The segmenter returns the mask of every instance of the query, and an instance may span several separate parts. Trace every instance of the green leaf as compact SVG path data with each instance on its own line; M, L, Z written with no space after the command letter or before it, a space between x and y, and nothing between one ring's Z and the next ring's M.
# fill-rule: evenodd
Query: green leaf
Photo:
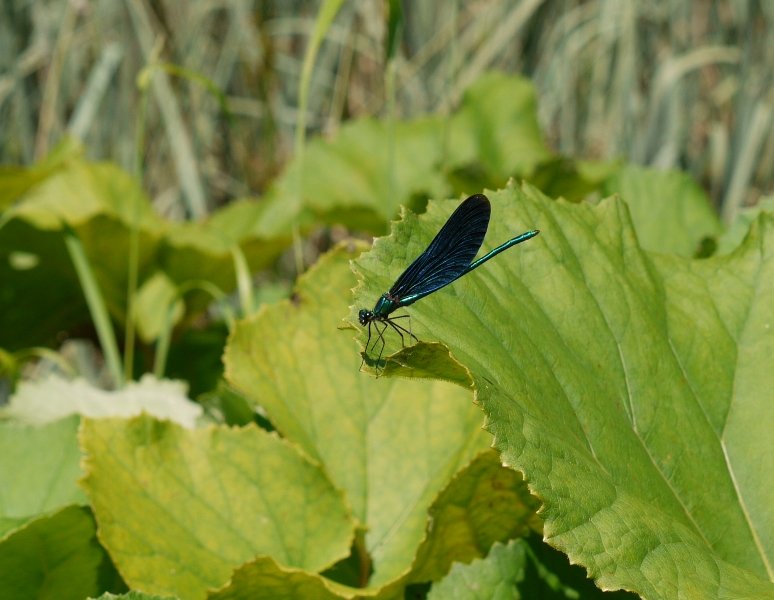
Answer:
M107 589L118 591L123 587L106 553L97 541L94 521L88 509L70 506L52 515L37 519L0 541L0 596L5 600L28 600L32 598L43 600L79 600Z
M673 253L688 257L696 256L705 238L714 238L722 232L720 222L705 193L689 175L675 171L663 171L631 165L626 165L604 184L604 194L619 193L628 206L632 221L642 248L653 252Z
M418 582L438 580L449 571L452 560L466 562L485 556L494 542L507 540L528 535L531 530L542 531L542 520L535 514L541 503L530 494L525 483L519 473L503 467L496 452L490 451L480 455L453 479L450 484L437 498L430 510L433 526L419 550L412 575L412 581Z
M359 567L358 579L349 585L368 583L368 593L385 593L412 573L412 561L427 533L431 507L455 475L489 447L491 440L481 429L482 418L467 389L445 383L424 381L375 380L358 372L359 360L353 353L352 330L338 331L339 318L346 306L353 279L348 262L359 253L342 247L322 258L315 267L299 279L292 299L261 310L256 316L236 325L225 352L226 379L261 407L277 430L321 463L336 485L344 490L365 535L361 546L354 549ZM437 564L447 565L456 557L479 551L478 544L493 543L483 522L502 536L513 530L512 515L491 515L490 504L496 502L496 492L485 483L503 472L501 467L487 472L487 479L477 470L468 475L476 481L462 484L469 489L478 486L481 500L469 514L433 522L433 534L438 536L436 548L445 555L433 557ZM458 533L465 518L469 519L469 536L440 541L455 528Z
M170 223L165 237L159 260L160 266L170 278L178 284L201 280L210 282L227 293L235 288L236 278L231 251L236 247L241 248L253 272L267 268L291 242L291 236L284 224L266 219L266 203L243 200L230 204L203 222ZM199 292L199 297L187 298L187 303L199 310L208 305L212 298Z
M608 161L579 161L565 157L557 156L540 163L527 181L550 197L561 197L565 199L578 202L585 199L588 195L599 190L604 182L610 179L622 167L618 162Z
M228 333L226 325L221 322L216 322L205 328L187 328L176 338L171 350L166 370L168 377L185 380L190 386L189 396L201 402L200 394L212 391L217 387L223 372L222 355Z
M235 288L232 249L240 247L253 271L269 265L290 242L290 234L265 218L265 206L254 202L238 202L200 223L176 223L164 221L155 214L148 200L134 179L113 164L93 163L73 158L57 169L43 171L0 221L0 329L0 346L13 349L50 343L62 331L88 322L89 316L77 278L62 239L64 223L73 229L82 245L111 315L119 324L126 320L128 258L132 228L138 229L138 269L140 286L149 279L161 277L177 286L203 279L227 293ZM209 294L196 290L186 297L187 317L200 312L213 301ZM141 305L136 316L151 322L139 324L146 340L158 332L158 318Z
M638 600L639 596L627 591L604 592L594 585L594 581L588 578L584 569L571 563L566 555L548 545L535 535L531 535L523 541L529 547L527 575L519 588L524 598L558 599L568 599L581 598L585 600Z
M740 211L732 224L720 237L718 241L717 254L726 254L731 252L741 244L745 236L749 233L752 224L762 212L770 215L774 215L774 195L769 197L761 198L758 204L753 207Z
M257 556L270 556L283 565L318 572L347 555L351 540L353 524L340 492L334 489L322 471L287 442L254 427L239 429L219 427L190 431L145 416L128 421L113 419L83 421L80 441L86 454L84 487L90 499L100 530L100 539L129 585L155 594L176 594L185 598L204 598L207 590L225 584L236 567Z
M137 291L134 307L138 326L138 333L141 339L147 342L155 341L160 337L167 327L171 327L183 317L184 309L183 303L179 297L177 288L167 275L160 271L147 278Z
M260 557L238 569L227 586L208 596L208 600L239 600L247 598L251 600L334 600L357 597L357 591L338 584L316 574L281 566L269 557Z
M538 124L536 95L534 87L527 79L495 72L482 75L465 93L459 111L452 116L448 136L446 164L453 169L477 165L482 169L486 184L500 187L511 177L528 177L538 164L552 157L552 153L545 144ZM477 190L468 188L465 192L472 193Z
M774 421L774 405L768 400L774 381L770 362L774 352L774 260L770 257L774 234L771 218L761 218L741 250L728 257L692 260L673 255L651 255L638 246L625 204L612 198L594 206L550 200L529 186L491 194L494 214L485 246L489 248L528 228L539 227L542 235L498 257L443 290L409 307L414 332L423 341L445 341L456 360L468 369L504 462L524 473L534 493L544 500L545 538L587 569L603 589L630 589L646 597L771 597L774 589L769 581L774 553L774 486L761 483L774 481L774 454L766 451ZM458 203L432 203L421 220L409 215L355 264L366 281L355 292L356 307L373 301L426 245ZM400 356L402 373L410 375L413 365ZM387 352L400 349L390 335Z
M66 166L68 161L80 158L83 153L82 145L73 138L65 137L47 157L32 167L25 167L6 165L0 165L0 211L12 205L15 201L30 189L53 174L57 170Z
M387 32L385 48L385 59L389 61L395 58L400 47L401 38L403 29L404 17L401 3L397 0L389 0L387 7L388 16L387 21Z
M13 349L30 345L45 344L62 330L86 322L89 317L78 281L63 242L62 231L66 224L74 230L85 248L106 302L114 317L124 318L127 283L127 253L130 223L140 228L141 273L155 252L163 224L154 214L139 188L129 176L113 165L88 163L80 160L70 160L28 191L5 216L8 220L0 229L0 278L4 283L0 299L0 344ZM21 252L33 259L23 266L5 259Z
M538 122L534 87L527 80L492 72L484 76L467 90L458 111L449 118L428 116L406 121L391 122L364 119L344 124L333 139L314 138L305 148L302 161L294 160L267 194L263 219L286 231L296 222L306 226L320 222L342 224L355 229L383 232L388 221L396 216L403 205L421 212L427 197L444 197L454 189L473 191L485 185L502 186L511 176L529 177L538 165L554 157L543 141ZM579 176L584 186L596 185Z
M387 222L396 214L401 204L411 203L412 198L445 194L448 189L438 168L441 158L441 120L433 117L390 124L372 119L365 119L343 125L332 142L319 138L310 141L305 149L303 164L292 162L266 198L267 212L275 220L288 226L300 211L302 222L342 223L352 228L383 231ZM304 168L301 179L301 204L296 207L293 200L299 168ZM388 135L394 135L398 152L391 154L385 140Z
M428 596L428 600L488 599L497 600L517 599L523 597L518 592L518 584L524 579L527 559L526 544L522 541L514 541L507 545L495 544L488 556L469 565L456 564L446 578L434 586Z
M427 599L476 599L539 598L543 600L566 600L580 598L587 600L598 599L633 599L639 596L626 592L606 593L595 587L580 567L569 564L566 556L543 543L535 535L526 540L514 540L505 545L496 543L485 558L474 561L467 565L455 564L447 577L433 585Z
M174 600L178 597L168 596L161 596L153 594L148 594L141 592L131 591L127 593L118 595L106 592L93 600Z
M79 464L80 454L75 436L80 421L77 417L72 417L40 427L25 426L9 422L0 422L0 536L42 514L54 511L74 503L85 504L86 498L75 482L81 473Z
M121 390L107 391L95 387L83 379L69 381L53 374L47 378L36 381L23 381L18 387L5 411L5 415L24 423L43 424L74 414L92 417L122 416L128 417L145 413L164 419L168 419L190 428L194 427L197 419L202 413L201 407L188 399L185 394L185 384L179 381L159 380L147 374L139 382L130 382Z

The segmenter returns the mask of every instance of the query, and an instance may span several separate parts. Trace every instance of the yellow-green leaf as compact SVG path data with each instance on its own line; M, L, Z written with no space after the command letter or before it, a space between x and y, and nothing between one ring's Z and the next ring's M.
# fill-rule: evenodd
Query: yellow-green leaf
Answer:
M215 427L191 431L143 416L129 421L114 419L83 421L81 443L86 456L84 485L96 516L103 545L109 550L120 573L130 586L157 594L176 594L183 598L204 598L208 589L224 586L234 569L257 556L272 556L279 564L317 572L347 555L354 527L341 493L334 489L321 469L291 445L271 434L252 426L242 429Z
M326 256L299 281L292 299L263 309L252 318L236 325L225 353L227 380L260 405L274 426L322 464L338 487L344 490L364 533L363 547L356 550L362 563L359 576L368 581L363 593L384 593L411 573L415 554L426 535L432 505L454 476L490 445L491 439L481 430L482 416L468 389L441 382L376 379L359 372L360 358L356 355L352 329L339 330L353 280L348 261L359 253L342 248ZM477 534L439 548L446 554L436 559L447 566L457 556L466 556L489 536L473 527ZM441 538L457 525L451 518L434 529ZM510 520L511 516L493 516L498 525ZM487 495L477 509L481 511L492 498ZM513 531L502 525L499 532Z

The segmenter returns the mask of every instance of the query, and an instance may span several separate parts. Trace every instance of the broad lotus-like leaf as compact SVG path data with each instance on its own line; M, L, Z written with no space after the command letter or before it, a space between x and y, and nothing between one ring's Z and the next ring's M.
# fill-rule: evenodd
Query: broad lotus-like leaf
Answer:
M539 227L541 235L508 251L458 281L409 307L413 332L426 350L421 363L388 332L386 353L393 372L403 375L452 372L467 368L488 418L487 424L506 463L523 472L532 490L542 500L545 538L586 569L602 589L629 589L649 598L707 597L771 597L774 535L774 454L771 450L774 337L774 228L770 217L760 216L744 244L730 255L702 260L650 253L641 247L624 202L610 198L596 206L553 201L529 186L492 193L493 217L484 246L488 249L522 231ZM364 284L356 290L350 321L356 323L356 307L370 305L429 242L458 203L433 202L421 219L409 214L355 264ZM453 363L442 350L428 342L442 342L452 351Z

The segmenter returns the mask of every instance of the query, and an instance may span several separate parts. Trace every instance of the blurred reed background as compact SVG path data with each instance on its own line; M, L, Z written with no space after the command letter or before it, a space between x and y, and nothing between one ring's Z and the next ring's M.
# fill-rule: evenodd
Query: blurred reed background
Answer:
M333 134L342 121L366 115L406 117L452 109L468 84L490 68L525 74L537 85L541 123L551 145L561 153L582 158L623 158L637 163L686 170L705 187L725 221L773 190L774 157L772 73L774 69L774 2L749 0L596 0L500 0L403 2L400 45L395 55L387 53L388 1L345 2L327 33L313 68L305 125L307 134ZM90 158L111 160L134 172L138 155L144 161L143 184L160 212L170 217L201 216L235 197L261 193L293 152L303 55L320 10L320 2L289 0L164 1L6 0L0 6L0 162L26 165L42 159L67 132L83 141ZM146 95L137 85L144 67L161 63L174 66L156 69ZM210 88L223 92L227 112ZM145 118L145 134L138 137L138 122Z

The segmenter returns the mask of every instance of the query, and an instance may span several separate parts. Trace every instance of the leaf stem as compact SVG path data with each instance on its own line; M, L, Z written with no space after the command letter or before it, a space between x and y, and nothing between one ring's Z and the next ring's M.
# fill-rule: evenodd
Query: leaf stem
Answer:
M108 367L112 376L115 387L120 389L124 384L120 356L114 330L112 326L106 305L92 269L79 238L73 229L68 225L64 223L64 241L80 282L100 343Z

